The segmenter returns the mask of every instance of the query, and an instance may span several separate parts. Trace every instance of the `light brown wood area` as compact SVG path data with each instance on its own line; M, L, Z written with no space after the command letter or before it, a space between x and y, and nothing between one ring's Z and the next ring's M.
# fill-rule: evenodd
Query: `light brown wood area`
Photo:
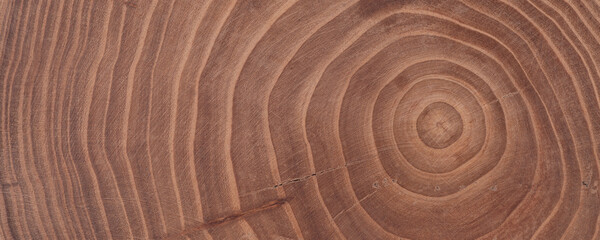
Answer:
M0 0L0 239L487 239L491 240L518 239L600 239L599 161L600 157L600 0L139 0Z

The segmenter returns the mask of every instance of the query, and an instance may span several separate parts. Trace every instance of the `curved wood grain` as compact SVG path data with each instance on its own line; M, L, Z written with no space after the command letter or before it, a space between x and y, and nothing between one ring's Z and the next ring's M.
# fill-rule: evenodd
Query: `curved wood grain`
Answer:
M600 150L600 2L593 0L380 0L304 0L108 1L59 0L55 1L0 1L0 105L0 239L600 239L598 178Z

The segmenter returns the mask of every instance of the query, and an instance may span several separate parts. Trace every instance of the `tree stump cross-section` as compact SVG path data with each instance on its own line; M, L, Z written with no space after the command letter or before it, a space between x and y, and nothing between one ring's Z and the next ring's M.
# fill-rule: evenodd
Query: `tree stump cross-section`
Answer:
M600 0L1 0L0 9L0 239L518 239L600 239L599 161L600 157Z

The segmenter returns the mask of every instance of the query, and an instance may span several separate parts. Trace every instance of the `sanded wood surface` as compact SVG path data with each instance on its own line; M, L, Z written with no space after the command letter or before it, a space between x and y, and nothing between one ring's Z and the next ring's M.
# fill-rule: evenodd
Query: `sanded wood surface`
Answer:
M0 0L0 239L491 239L600 239L598 178L600 149L600 1L594 0L164 0Z

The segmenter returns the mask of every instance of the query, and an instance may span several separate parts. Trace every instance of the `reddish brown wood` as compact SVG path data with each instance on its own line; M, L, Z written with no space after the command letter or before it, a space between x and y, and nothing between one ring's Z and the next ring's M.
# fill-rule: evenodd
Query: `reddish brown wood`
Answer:
M0 239L558 239L600 239L598 180L600 153L600 4L597 0L153 0L3 0L0 9Z

